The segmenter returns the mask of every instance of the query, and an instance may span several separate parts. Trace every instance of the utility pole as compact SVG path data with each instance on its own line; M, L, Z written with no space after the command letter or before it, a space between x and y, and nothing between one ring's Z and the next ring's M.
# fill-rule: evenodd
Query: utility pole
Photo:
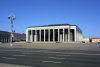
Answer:
M11 27L10 40L10 45L12 48L12 43L13 39L12 41L13 33L13 29L14 25L13 27L13 22L16 18L14 14L10 14L10 16L8 16L8 19L10 19Z

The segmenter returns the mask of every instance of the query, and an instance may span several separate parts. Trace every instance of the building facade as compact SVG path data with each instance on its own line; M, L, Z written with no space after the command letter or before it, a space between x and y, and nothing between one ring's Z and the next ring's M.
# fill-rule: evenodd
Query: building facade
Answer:
M10 42L11 32L4 31L0 31L0 42L5 43L6 43ZM12 37L13 35L12 40L14 42L25 41L26 39L26 34L24 34L13 32L13 33Z
M100 38L91 38L93 44L94 43L100 42Z
M83 37L82 40L83 43L89 43L90 42L90 38L88 37Z
M40 26L32 26L27 28L26 33L26 42L77 42L82 41L82 30L81 32L80 28L77 27L79 26L67 24L52 24L54 25Z
M41 26L32 26L27 28L26 33L26 42L73 42L82 41L82 31L80 30L81 29L76 26L77 25L64 24L51 24L53 25Z
M24 34L13 32L13 41L16 42L22 41L26 41L26 34Z
M5 43L9 42L10 40L10 33L6 31L0 31L0 42Z

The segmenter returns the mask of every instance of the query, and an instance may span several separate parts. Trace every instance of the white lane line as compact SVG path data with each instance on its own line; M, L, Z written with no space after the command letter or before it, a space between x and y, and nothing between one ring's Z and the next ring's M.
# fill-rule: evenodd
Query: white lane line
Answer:
M55 55L58 56L72 56L70 55Z
M32 53L21 53L24 54L34 54Z
M54 52L42 51L20 51L23 52L28 52L33 53L31 52L35 53L39 52L40 53L62 53L60 52Z
M41 61L44 62L54 62L52 61Z
M56 63L59 64L63 62L54 62L52 63Z
M12 55L15 56L27 56L25 55Z
M23 51L21 50L1 50L4 51Z
M72 53L60 52L48 52L50 51L46 52L48 51L44 52L40 51L43 53L50 53L57 54L55 53L59 54L70 54L75 55L73 54L85 55L100 55L100 54L96 54L84 53ZM69 56L71 55L68 55ZM67 55L66 55L66 56L67 56Z
M62 62L50 61L41 61L44 63L56 63L57 64L62 63Z
M8 58L6 57L1 57L4 58Z
M62 53L60 52L43 52L46 53Z
M60 52L55 52L43 51L21 51L24 52L34 52L45 53L62 53Z
M78 55L97 55L100 56L100 54L89 54L89 53L64 53L64 52L60 53L58 51L57 53L59 53L59 54L64 54L64 55L56 55L56 56L71 56L71 55L75 55L76 54L77 55L78 54ZM49 52L49 53L52 53L52 52ZM69 55L69 54L71 54ZM54 53L55 53L55 52ZM66 54L66 55L65 54Z
M47 58L56 59L60 59L58 60L62 59L66 59L65 58L53 57L49 57Z
M50 53L57 54L55 53L62 54L70 54L75 55L73 54L85 55L96 55L100 56L100 54L96 54L84 53L72 53L60 52L55 52L45 51L39 50L41 51L30 51L18 50L1 50L4 51L14 51L25 52L33 52L46 53ZM25 53L27 54L29 53ZM31 54L32 53L30 53L30 54Z
M100 54L81 54L84 55L96 55L100 56Z
M61 52L63 53L60 52L56 52L60 54L65 54L70 55L68 54L76 55L74 54L85 55L96 55L100 56L100 54L96 54L84 53L69 53ZM54 53L56 53L55 51ZM51 53L52 53L52 52L51 51Z
M59 54L73 54L71 55L75 54L86 55L100 55L100 54L94 54L82 53L72 53L60 52L55 52L43 51L20 51L23 52L30 52L29 54L33 53L32 52L35 53L33 52L38 53L36 52L43 53L48 53ZM27 54L29 53L24 53ZM67 56L68 55L66 55L66 56Z
M41 51L20 51L23 52L43 52Z
M17 58L13 58L3 57L1 58L8 59L15 59Z
M100 55L100 54L95 54L83 53L63 53L66 54L74 54L85 55Z

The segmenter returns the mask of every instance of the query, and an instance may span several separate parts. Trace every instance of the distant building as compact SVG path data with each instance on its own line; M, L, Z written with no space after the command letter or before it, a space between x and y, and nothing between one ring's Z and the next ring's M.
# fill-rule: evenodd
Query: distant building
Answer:
M5 43L11 42L10 41L10 32L4 31L0 31L0 42ZM26 39L26 34L22 34L13 32L13 39L14 43L16 41L25 41Z
M83 37L82 40L83 43L89 43L90 42L90 38L88 37Z
M100 38L91 38L92 42L95 43L100 42Z
M82 41L82 33L81 29L77 26L76 25L64 24L51 24L53 25L39 26L31 26L27 28L26 33L26 42L77 42Z
M0 31L0 42L1 42L5 43L3 42L9 42L10 37L10 33L6 31Z
M26 41L26 34L24 34L13 32L13 41L17 42L20 41Z

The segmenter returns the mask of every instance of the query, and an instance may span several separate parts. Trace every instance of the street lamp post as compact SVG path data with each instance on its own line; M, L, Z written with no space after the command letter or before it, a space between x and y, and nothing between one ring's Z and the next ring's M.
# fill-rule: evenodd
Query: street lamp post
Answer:
M17 18L13 15L15 14L10 14L12 15L8 16L8 19L10 19L11 27L10 39L10 45L12 48L12 43L13 31L13 21Z

